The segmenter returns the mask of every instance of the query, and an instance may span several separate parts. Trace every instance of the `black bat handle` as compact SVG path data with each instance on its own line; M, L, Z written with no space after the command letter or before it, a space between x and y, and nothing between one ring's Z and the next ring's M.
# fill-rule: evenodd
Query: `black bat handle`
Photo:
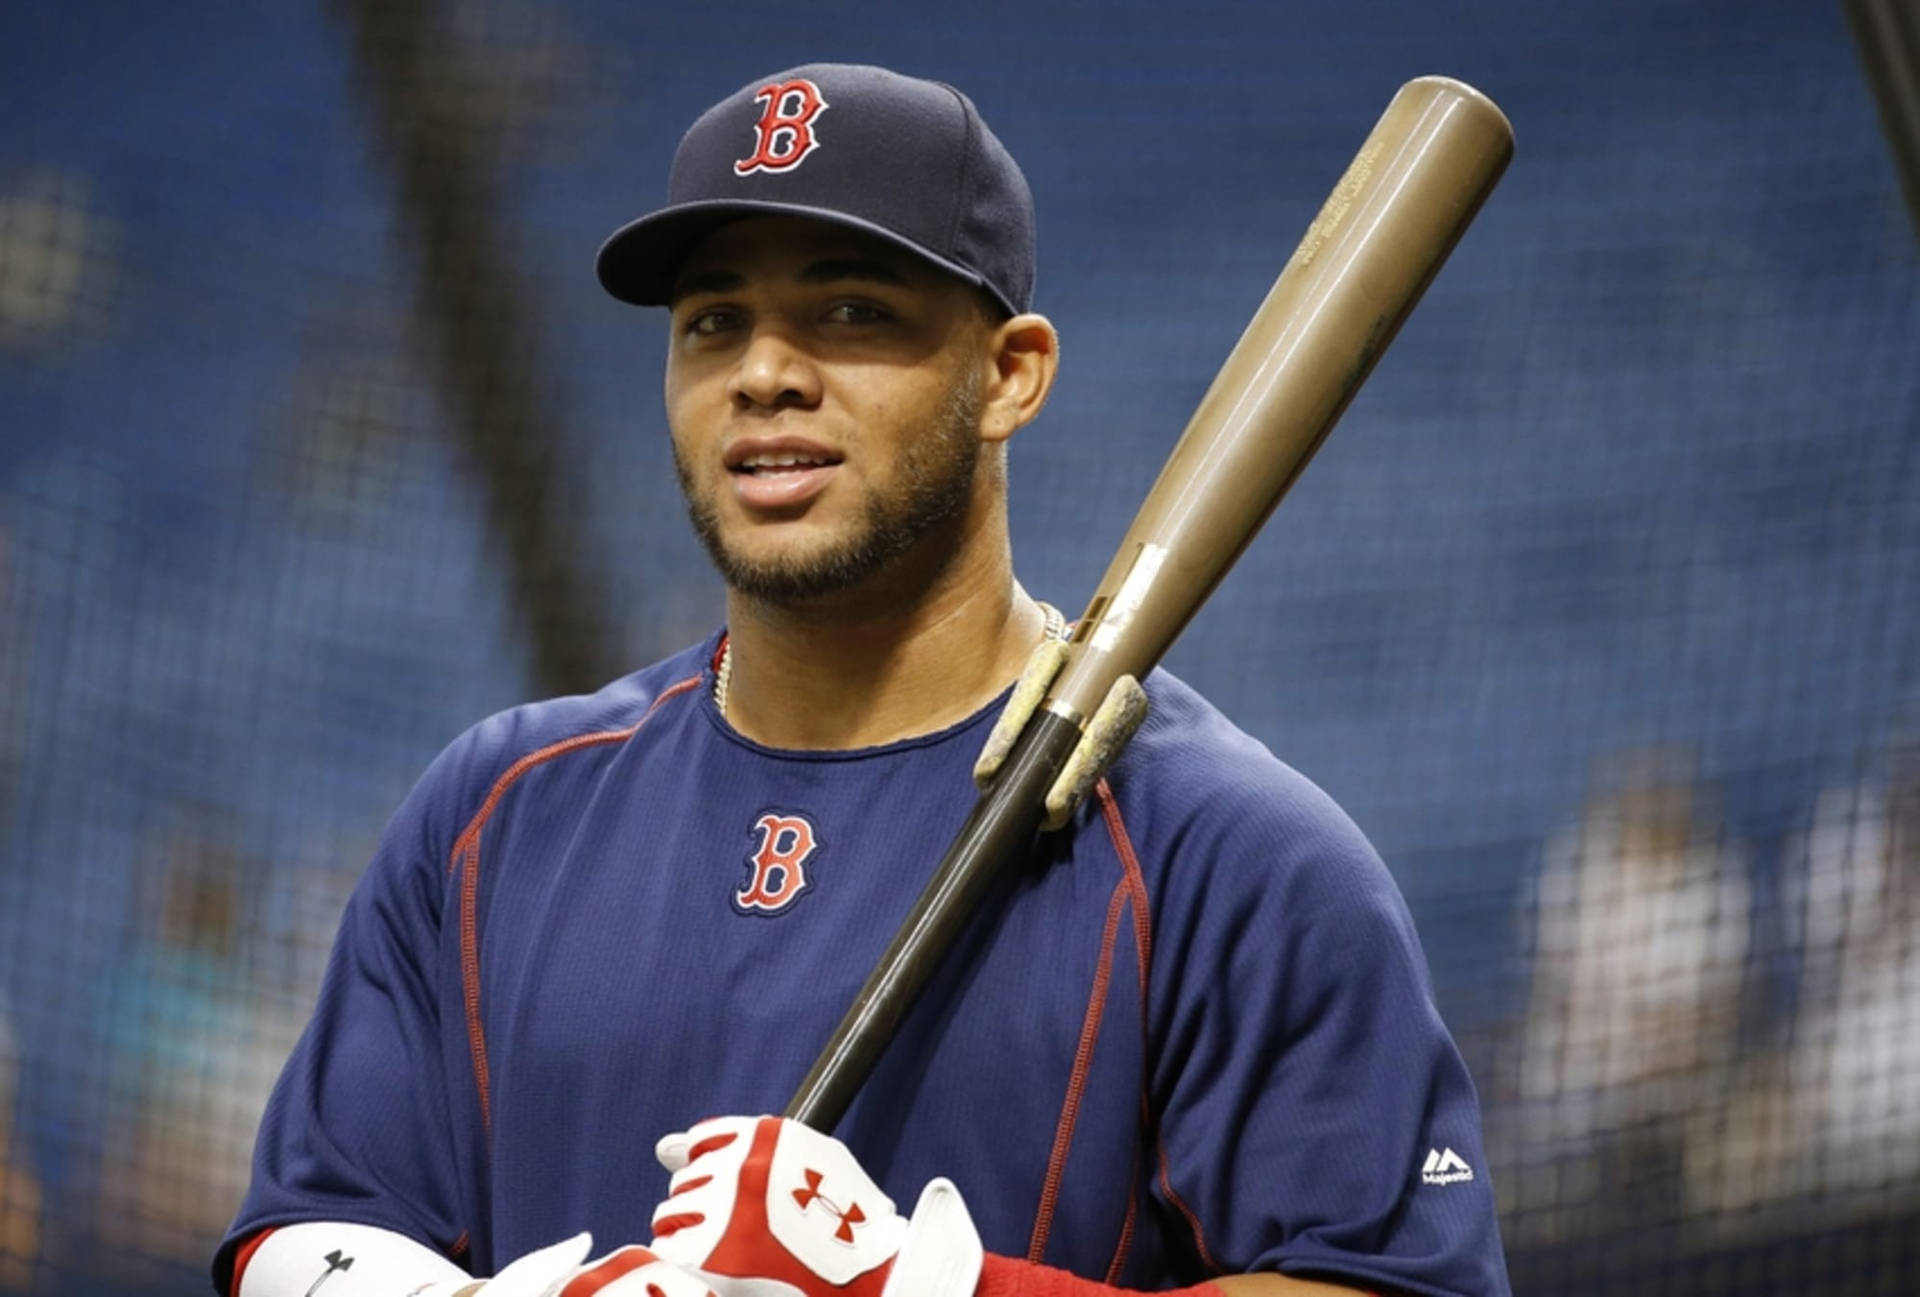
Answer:
M990 787L983 793L895 936L785 1110L785 1116L831 1134L872 1071L903 1018L996 879L1031 848L1044 815L1044 798L1082 735L1078 725L1048 710L1031 718Z

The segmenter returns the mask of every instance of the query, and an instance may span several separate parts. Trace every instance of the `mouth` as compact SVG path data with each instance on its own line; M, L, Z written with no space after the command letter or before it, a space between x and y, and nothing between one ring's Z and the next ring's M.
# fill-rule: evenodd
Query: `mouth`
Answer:
M752 510L790 510L804 504L825 490L844 458L838 452L816 443L787 438L747 439L729 448L722 461L733 482L735 498Z
M830 467L841 462L839 458L831 455L784 452L751 455L739 463L728 465L730 473L763 477L804 472L815 468Z

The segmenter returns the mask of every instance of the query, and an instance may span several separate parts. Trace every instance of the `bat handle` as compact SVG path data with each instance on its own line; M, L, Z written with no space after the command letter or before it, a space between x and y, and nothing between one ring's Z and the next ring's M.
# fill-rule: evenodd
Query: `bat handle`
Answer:
M887 949L785 1110L786 1116L828 1134L835 1129L941 958L977 913L979 901L999 877L1029 850L1043 819L1045 796L1081 737L1080 727L1060 715L1043 710L1028 723L990 787L983 793Z

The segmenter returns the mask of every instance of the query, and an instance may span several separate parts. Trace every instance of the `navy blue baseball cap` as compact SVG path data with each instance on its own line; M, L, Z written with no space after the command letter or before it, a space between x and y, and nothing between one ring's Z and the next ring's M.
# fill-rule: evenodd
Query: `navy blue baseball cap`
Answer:
M1020 169L965 95L949 86L865 65L808 64L752 82L705 112L685 134L672 164L666 206L620 228L599 249L597 277L612 296L636 305L666 305L680 263L699 240L723 223L748 216L782 214L815 219L873 234L988 292L1012 314L1030 309L1034 276L1034 221L1030 190Z

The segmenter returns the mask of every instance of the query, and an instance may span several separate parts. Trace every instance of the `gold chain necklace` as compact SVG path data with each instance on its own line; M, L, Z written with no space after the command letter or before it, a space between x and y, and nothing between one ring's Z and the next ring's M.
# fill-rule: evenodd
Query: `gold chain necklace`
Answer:
M733 663L730 636L721 648L720 659L715 671L714 701L722 717L726 717ZM1042 601L1039 605L1045 617L1044 634L1046 638L1056 640L1064 639L1066 635L1066 624L1063 614L1055 607Z
M733 663L730 635L721 647L720 659L716 669L714 689L714 698L717 709L724 720L727 713L728 699Z

